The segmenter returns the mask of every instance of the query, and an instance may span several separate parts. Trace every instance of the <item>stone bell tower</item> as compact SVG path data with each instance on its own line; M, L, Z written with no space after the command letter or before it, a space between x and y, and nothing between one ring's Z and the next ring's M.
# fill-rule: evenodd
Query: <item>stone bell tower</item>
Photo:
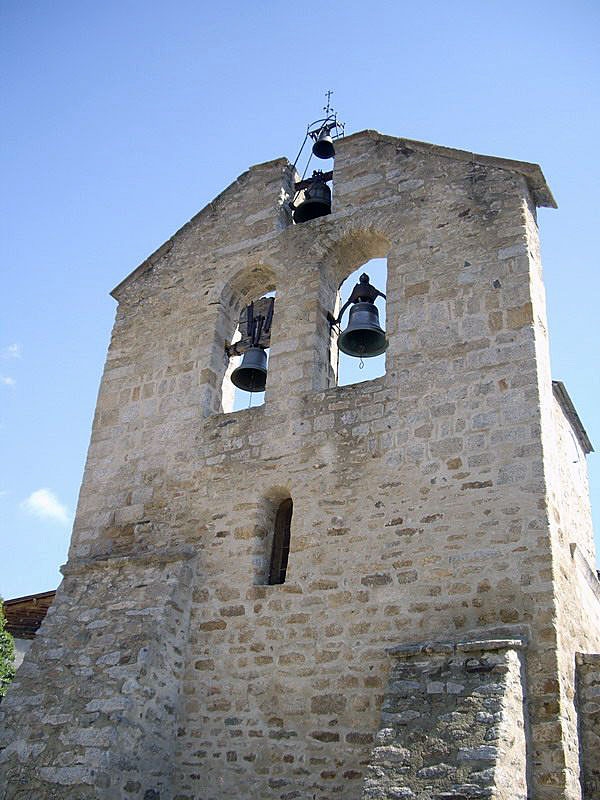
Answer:
M586 800L600 797L600 740L597 727L600 653L600 588L596 579L585 460L591 446L563 385L551 379L535 207L555 205L539 167L364 131L336 141L334 174L319 181L334 186L331 213L295 222L288 207L298 178L285 158L251 167L113 290L118 310L100 391L68 560L58 595L2 707L1 796L4 800L126 798L145 800L467 798ZM338 286L353 271L373 257L387 258L386 375L370 382L337 387L335 363ZM274 291L265 404L230 413L231 339L245 307Z

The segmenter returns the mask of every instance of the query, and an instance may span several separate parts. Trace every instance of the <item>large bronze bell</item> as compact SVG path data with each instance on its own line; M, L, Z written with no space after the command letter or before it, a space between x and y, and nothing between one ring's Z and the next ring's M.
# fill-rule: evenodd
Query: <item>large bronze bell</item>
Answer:
M326 127L323 127L312 147L312 151L315 156L322 159L329 159L335 157L335 151L332 138L330 134L330 130Z
M244 354L240 365L231 373L231 381L238 388L248 392L261 392L265 390L267 373L267 355L265 350L261 347L254 346L249 348Z
M304 191L304 198L301 204L294 209L293 216L294 220L297 224L305 222L331 213L331 191L328 185L324 181L316 180Z
M388 348L388 342L384 330L380 327L378 310L373 302L365 301L358 301L350 309L348 326L340 335L338 341L338 347L344 353L351 356L365 358L373 357L381 354Z

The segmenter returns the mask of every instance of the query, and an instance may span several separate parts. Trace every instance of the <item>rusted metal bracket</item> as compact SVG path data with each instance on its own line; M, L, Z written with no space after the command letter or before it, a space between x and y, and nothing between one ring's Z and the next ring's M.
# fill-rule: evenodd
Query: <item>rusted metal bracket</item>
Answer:
M225 342L224 348L228 357L243 355L248 350L253 347L260 347L266 350L270 345L270 339L271 327L274 309L274 297L263 297L243 309L240 315L238 326L241 338L233 343Z
M295 183L294 187L296 192L297 192L310 187L314 182L314 178L310 178ZM322 180L325 182L333 180L333 171L330 171L322 173Z

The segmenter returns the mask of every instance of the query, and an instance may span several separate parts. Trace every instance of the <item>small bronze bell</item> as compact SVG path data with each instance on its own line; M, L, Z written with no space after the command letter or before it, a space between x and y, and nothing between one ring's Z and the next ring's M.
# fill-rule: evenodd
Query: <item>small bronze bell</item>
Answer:
M231 381L238 388L247 392L261 392L265 390L267 373L267 354L263 348L254 346L249 348L244 354L240 365L231 373Z
M312 151L315 156L321 159L329 159L334 157L335 151L332 138L330 134L330 129L326 126L321 129L317 138L312 147Z
M297 224L305 222L331 213L331 191L328 185L323 181L315 178L304 192L304 200L294 209L293 216L294 220Z
M357 302L350 310L348 326L341 334L338 341L338 346L340 350L350 356L366 358L373 357L381 354L387 349L388 343L384 330L380 327L378 310L374 303L368 302Z

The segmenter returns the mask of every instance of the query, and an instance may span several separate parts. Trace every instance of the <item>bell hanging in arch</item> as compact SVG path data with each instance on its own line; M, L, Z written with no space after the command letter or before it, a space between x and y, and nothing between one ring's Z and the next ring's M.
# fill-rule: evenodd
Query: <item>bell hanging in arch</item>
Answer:
M331 191L328 185L322 180L317 179L312 181L310 185L304 192L304 200L294 209L293 216L294 220L297 224L305 222L331 213Z
M265 351L262 347L252 346L244 353L241 364L231 373L231 382L238 388L247 392L261 392L265 390L267 373L267 355Z
M373 302L365 301L358 301L350 309L348 325L340 335L338 341L338 347L344 353L353 357L364 358L374 357L383 353L388 348L388 342L384 330L380 327L378 310Z
M315 156L321 159L329 159L335 157L335 150L329 128L325 126L320 131L317 138L313 144L312 151Z

